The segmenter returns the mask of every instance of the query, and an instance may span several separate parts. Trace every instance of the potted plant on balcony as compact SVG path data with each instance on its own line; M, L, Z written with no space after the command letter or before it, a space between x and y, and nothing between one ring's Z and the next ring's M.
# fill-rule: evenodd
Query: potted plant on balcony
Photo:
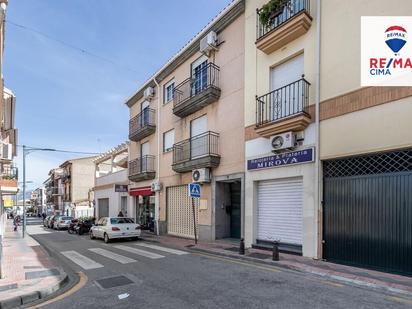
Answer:
M284 8L286 5L288 0L270 0L269 2L262 6L262 7L259 12L259 14L260 22L265 26L269 26L274 19L279 16L283 12Z

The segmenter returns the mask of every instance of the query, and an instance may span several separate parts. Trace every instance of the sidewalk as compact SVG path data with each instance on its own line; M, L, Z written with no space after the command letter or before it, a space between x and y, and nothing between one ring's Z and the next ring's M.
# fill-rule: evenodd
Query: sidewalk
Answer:
M345 283L374 288L407 295L412 297L412 278L404 276L337 264L312 259L300 256L288 254L280 254L280 261L271 261L272 256L270 251L255 249L247 249L245 255L238 255L239 243L227 240L219 240L213 243L198 242L195 246L193 240L184 239L170 236L158 236L146 233L141 236L144 240L156 242L166 246L184 249L238 259L270 265L307 273L311 273L320 276Z
M0 308L12 308L43 298L59 289L67 281L67 276L65 272L53 262L47 253L35 240L28 235L22 239L21 225L16 233L13 230L12 220L7 220L3 243L1 262L2 275L3 279L0 279Z

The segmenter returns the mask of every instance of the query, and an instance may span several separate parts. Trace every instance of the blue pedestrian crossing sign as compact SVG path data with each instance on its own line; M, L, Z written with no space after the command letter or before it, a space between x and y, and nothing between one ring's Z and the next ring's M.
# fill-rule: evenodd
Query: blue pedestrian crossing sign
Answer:
M196 183L191 183L187 186L189 186L189 196L195 198L200 198L200 184Z

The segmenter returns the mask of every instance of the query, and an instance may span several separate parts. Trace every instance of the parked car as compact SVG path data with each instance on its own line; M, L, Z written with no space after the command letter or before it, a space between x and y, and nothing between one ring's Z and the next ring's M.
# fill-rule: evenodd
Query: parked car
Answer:
M46 216L44 220L43 221L43 225L44 227L48 227L49 221L51 217L52 216Z
M141 229L139 224L134 223L133 219L124 217L103 217L98 220L97 224L93 226L90 230L89 234L91 239L98 238L104 239L105 243L109 243L111 239L127 238L133 238L137 239L141 234Z
M55 220L53 228L57 230L63 229L67 229L69 226L73 217L69 216L58 216Z
M52 216L51 216L48 222L48 227L53 229L54 227L55 220L60 216L58 215L54 215Z

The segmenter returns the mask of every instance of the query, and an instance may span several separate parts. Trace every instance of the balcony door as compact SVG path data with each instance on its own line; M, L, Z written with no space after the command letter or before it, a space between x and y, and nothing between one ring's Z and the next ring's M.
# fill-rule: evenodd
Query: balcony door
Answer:
M270 90L271 92L268 104L272 121L292 115L303 110L304 97L302 92L303 88L301 83L294 83L301 79L304 72L304 55L301 54L271 69L270 74Z
M208 82L207 83L208 78L207 69L208 62L208 58L206 56L202 56L194 62L193 62L191 66L192 68L191 74L192 80L191 94L193 96L199 93L204 90L207 86Z
M141 103L141 127L143 127L149 124L149 101L146 100Z
M207 115L205 115L191 121L190 132L191 136L190 145L191 160L192 159L206 155L208 152L208 135L203 133L207 132Z
M140 164L141 168L141 172L146 172L148 169L148 158L150 150L149 146L149 142L148 142L141 144L141 159Z

